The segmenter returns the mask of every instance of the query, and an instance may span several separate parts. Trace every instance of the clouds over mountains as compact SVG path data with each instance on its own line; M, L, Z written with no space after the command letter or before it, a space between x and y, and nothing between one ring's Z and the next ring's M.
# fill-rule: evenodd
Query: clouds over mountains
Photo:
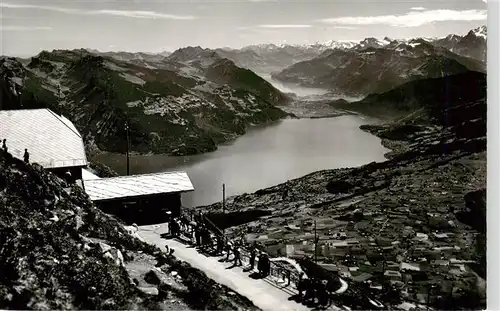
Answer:
M427 10L422 7L413 7L410 12L404 14L396 15L361 16L351 16L330 18L318 20L321 22L329 24L341 25L345 25L349 26L354 25L360 26L381 25L385 25L397 27L416 27L439 22L454 21L482 21L487 19L487 10L451 10L447 9L439 10Z
M199 46L215 48L225 46L236 48L254 44L287 42L297 44L335 40L361 40L368 37L410 38L415 37L438 37L475 28L483 24L487 17L486 6L482 0L470 0L470 3L426 0L403 1L377 0L326 1L288 0L228 0L220 1L208 0L186 1L170 0L154 1L120 0L108 1L6 0L0 2L0 22L4 43L4 53L10 55L33 54L42 49L88 47L102 50L113 44L118 50L155 52L165 50L173 50L185 46Z

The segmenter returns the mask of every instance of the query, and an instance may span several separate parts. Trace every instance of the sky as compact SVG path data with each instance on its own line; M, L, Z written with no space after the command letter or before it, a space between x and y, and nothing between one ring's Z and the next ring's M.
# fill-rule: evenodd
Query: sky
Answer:
M185 46L200 46L208 48L227 47L237 48L251 44L274 43L307 44L332 40L361 40L367 37L383 38L442 37L452 33L464 35L471 29L486 24L487 13L485 0L423 0L419 1L355 0L209 0L65 0L54 1L37 0L0 0L0 54L14 56L33 56L43 50L89 48L105 51L153 52L172 51Z

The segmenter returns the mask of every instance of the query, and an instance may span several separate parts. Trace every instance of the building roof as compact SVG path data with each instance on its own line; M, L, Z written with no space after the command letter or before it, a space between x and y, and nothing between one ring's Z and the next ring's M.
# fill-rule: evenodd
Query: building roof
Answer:
M400 265L400 269L403 269L415 271L419 271L421 270L420 266L421 265L417 263L413 263L401 262Z
M85 180L84 186L86 192L92 201L102 201L109 200L132 197L136 197L160 194L193 191L194 188L186 172L166 172L162 173L135 175Z
M356 276L352 276L352 279L356 282L363 282L368 280L374 275L372 275L368 273L361 273L361 274Z
M100 177L96 175L92 172L91 171L86 169L82 169L82 179L85 180L100 179Z
M58 168L63 167L86 166L87 161L84 144L81 135L71 122L63 116L60 116L48 109L26 109L22 110L8 110L0 111L0 140L6 139L6 143L8 150L14 157L22 160L24 155L24 150L27 149L29 154L31 163L37 163L46 168Z

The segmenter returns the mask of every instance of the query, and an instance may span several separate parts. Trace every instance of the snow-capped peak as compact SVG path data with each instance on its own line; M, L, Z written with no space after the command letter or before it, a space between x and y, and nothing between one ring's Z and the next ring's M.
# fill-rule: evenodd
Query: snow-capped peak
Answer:
M387 44L391 43L393 40L394 42L394 40L388 37L384 37L383 41L386 42L387 42Z
M391 40L386 37L387 38L381 39L375 38L373 37L369 37L371 38L366 38L363 40L361 40L357 46L358 46L361 48L372 47L377 48L384 47L390 44L391 42Z
M349 49L355 46L359 42L353 41L349 41L337 40L339 41L332 40L328 40L330 41L322 42L317 42L316 45L318 45L325 46L326 48L335 49L333 48L340 49Z
M484 25L470 31L476 36L479 37L486 39L487 37L487 27Z

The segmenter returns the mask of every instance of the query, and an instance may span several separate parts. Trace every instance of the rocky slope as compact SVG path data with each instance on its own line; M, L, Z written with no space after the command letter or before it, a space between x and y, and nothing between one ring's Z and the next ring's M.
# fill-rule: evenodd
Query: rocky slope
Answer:
M258 310L249 300L216 283L201 272L178 260L155 247L140 241L134 234L133 228L126 228L118 220L101 212L92 203L80 187L67 184L36 164L28 165L0 151L0 262L0 308L17 310L36 309L40 310L61 309L137 310L142 309L167 310Z
M381 40L373 38L368 38L351 48L327 50L317 57L308 61L299 62L277 73L273 74L273 78L286 82L297 83L306 86L325 88L341 94L356 96L384 92L396 86L406 82L419 79L440 77L449 74L455 74L470 70L486 72L486 65L483 59L475 59L470 57L471 53L465 52L474 49L486 51L485 34L473 29L470 34L460 39L461 43L454 46L443 41L419 38L408 40L392 40L388 38ZM477 44L483 40L483 44Z
M233 226L225 232L236 235L245 235L248 240L256 239L267 245L270 250L284 250L287 244L296 256L312 255L314 251L314 220L319 234L318 258L320 262L333 264L345 277L350 278L350 292L352 297L359 297L355 292L370 293L381 301L393 305L403 301L424 305L428 298L432 307L443 309L485 309L485 242L484 227L485 219L486 151L486 86L480 84L460 84L464 77L457 76L453 78L432 79L413 84L413 94L427 94L417 98L422 100L406 118L380 125L364 128L399 147L386 162L370 164L355 168L319 171L294 180L250 194L246 194L226 199L226 211L237 213L246 212L246 221L237 216L226 220L226 226ZM383 99L386 105L397 107L400 100L412 96L399 93L404 86L384 95L370 98L375 106L377 99ZM387 284L389 280L383 273L389 270L396 271L397 285L396 295L388 294L394 287L379 291L376 284ZM355 278L368 273L372 284L358 283ZM215 214L221 211L221 203L202 208ZM484 75L472 72L466 75L484 80ZM443 89L443 81L451 84ZM238 218L237 224L230 221Z
M131 151L142 153L192 154L215 150L217 145L244 133L249 125L277 120L288 115L275 106L284 104L287 100L286 96L249 70L239 68L230 61L219 56L196 53L196 48L178 50L167 57L118 59L114 57L95 55L86 50L55 50L51 52L43 52L22 64L17 59L5 58L0 61L0 86L2 90L2 103L0 109L11 109L41 107L48 107L63 114L75 123L90 149L124 153L126 147L125 122L130 125Z

